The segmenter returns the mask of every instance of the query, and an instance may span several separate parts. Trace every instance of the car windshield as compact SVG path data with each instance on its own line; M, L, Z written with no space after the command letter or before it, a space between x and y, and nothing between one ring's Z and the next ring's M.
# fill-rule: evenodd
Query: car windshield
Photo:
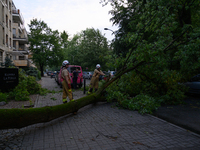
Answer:
M74 72L77 68L80 73L80 67L70 67L66 69L70 72L68 73L73 73L73 70Z

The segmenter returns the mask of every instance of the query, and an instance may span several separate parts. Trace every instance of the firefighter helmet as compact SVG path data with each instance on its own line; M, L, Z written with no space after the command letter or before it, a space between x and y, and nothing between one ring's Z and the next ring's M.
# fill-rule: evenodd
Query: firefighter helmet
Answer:
M62 66L64 66L69 65L69 61L68 60L64 60L62 64Z
M96 66L97 70L99 68L101 68L100 64L97 64Z

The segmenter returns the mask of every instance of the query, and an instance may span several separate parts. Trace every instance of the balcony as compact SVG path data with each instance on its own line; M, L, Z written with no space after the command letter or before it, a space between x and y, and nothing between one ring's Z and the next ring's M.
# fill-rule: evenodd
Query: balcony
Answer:
M28 66L28 60L13 60L15 66L20 67L24 67Z
M15 34L13 34L13 41L17 41L21 44L28 44L28 37L24 36L18 36Z
M12 10L13 22L17 22L15 23L21 22L19 23L24 24L24 20L22 14L21 14L19 9L15 9L17 10Z
M27 55L29 54L28 46L27 48L24 44L24 46L19 46L18 51L19 51L24 54Z
M24 55L29 55L29 50L27 46L25 45L21 45L19 46L13 45L13 51L16 55L18 53Z

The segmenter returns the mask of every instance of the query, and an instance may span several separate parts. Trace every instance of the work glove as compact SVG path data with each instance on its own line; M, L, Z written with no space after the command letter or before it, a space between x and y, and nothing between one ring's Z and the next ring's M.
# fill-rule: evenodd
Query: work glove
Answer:
M68 88L71 89L71 84L68 84Z

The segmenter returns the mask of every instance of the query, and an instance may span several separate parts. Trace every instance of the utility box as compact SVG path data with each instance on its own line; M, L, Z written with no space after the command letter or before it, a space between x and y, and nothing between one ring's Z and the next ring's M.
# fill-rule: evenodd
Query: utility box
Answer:
M17 86L19 82L18 68L0 68L0 90L3 91L9 91L11 89L15 88L15 86Z

